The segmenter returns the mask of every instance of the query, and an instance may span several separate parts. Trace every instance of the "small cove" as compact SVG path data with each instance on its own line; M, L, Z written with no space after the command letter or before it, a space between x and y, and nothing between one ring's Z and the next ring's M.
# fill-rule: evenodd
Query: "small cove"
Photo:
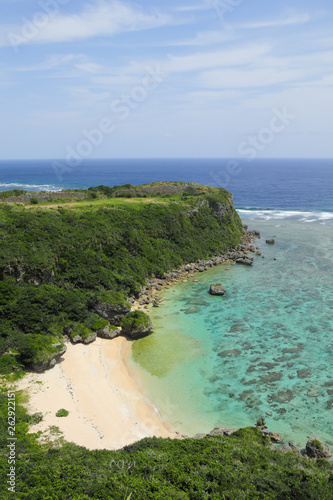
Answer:
M256 256L253 268L237 265L222 265L197 274L186 283L180 282L162 293L166 301L158 308L152 308L151 315L155 327L154 334L133 343L132 364L142 382L145 391L164 419L184 434L193 435L200 432L207 432L217 425L240 427L254 424L263 415L270 429L281 434L283 438L303 447L308 437L314 432L332 445L333 435L331 420L333 401L333 339L332 316L333 299L332 254L332 222L326 215L325 223L311 216L286 213L268 214L258 211L241 215L243 222L262 233L261 239L254 242L265 257ZM222 282L228 291L224 297L209 296L209 285L215 282ZM275 245L267 245L264 239L274 237L276 241Z

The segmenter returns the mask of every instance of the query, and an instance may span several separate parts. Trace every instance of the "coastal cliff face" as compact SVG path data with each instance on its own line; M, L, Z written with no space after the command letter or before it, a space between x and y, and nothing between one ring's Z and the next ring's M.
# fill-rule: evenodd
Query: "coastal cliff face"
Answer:
M50 346L62 341L65 334L74 342L90 343L99 333L110 329L108 325L118 326L130 310L129 302L140 296L142 288L149 279L160 279L165 275L189 263L200 262L236 250L245 231L233 205L232 195L225 190L193 184L161 182L146 186L117 188L101 186L82 192L65 192L71 202L50 206L43 193L37 204L22 206L5 203L0 204L0 291L1 297L0 354L6 354L6 366L11 363L32 366L53 366L55 357ZM4 199L11 200L7 192Z

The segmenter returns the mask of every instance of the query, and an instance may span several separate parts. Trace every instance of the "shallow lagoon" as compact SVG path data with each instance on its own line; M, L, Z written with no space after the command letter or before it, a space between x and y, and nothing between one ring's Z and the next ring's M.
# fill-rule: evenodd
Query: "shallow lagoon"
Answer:
M135 342L133 349L133 366L142 381L144 389L163 417L181 432L189 435L209 431L216 425L235 427L252 425L263 415L270 429L281 434L283 438L303 447L308 437L314 432L333 445L332 413L333 409L333 326L332 318L333 300L333 258L332 254L333 226L332 214L312 214L277 211L241 211L242 220L252 229L260 229L262 237L254 242L265 257L256 256L253 268L239 265L222 265L202 273L198 273L186 283L179 283L162 293L166 300L159 308L152 308L151 313L155 329L153 335ZM209 296L209 284L222 282L228 291L224 297ZM276 245L266 245L265 240L275 235Z

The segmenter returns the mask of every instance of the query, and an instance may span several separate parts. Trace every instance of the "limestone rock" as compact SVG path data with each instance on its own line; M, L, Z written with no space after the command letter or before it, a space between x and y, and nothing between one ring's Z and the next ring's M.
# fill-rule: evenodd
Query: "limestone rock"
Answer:
M153 307L159 307L161 303L162 302L166 299L163 297L155 297L153 304Z
M212 296L213 295L223 296L226 292L226 291L225 287L221 284L212 284L211 283L209 292Z
M271 441L276 442L281 442L282 440L281 436L277 433L273 432L269 432L269 434L268 434L271 440Z
M71 342L74 344L81 342L82 342L82 337L80 335L76 335L71 338Z
M266 242L268 244L274 244L275 242L275 240L273 239L267 239Z
M309 397L313 397L315 398L319 396L319 386L313 386L308 390L307 395Z
M120 335L121 330L120 326L119 328L113 328L109 325L106 325L104 328L97 331L97 336L100 338L108 339L112 339Z
M74 344L78 343L89 344L95 341L97 337L97 333L96 332L92 332L87 335L88 336L76 335L72 337L71 338L71 342Z
M298 378L302 378L301 379L305 378L309 378L311 377L311 373L309 369L301 369L297 371L297 374Z
M251 266L253 263L253 257L241 257L236 259L236 263Z
M209 434L209 435L214 436L230 436L234 431L234 429L232 429L222 426L218 426L220 427L215 427Z
M125 315L129 313L130 308L125 305L120 305L110 304L105 302L101 302L95 305L95 310L99 316L115 324L119 324L121 320Z
M193 306L189 307L189 308L185 310L185 314L194 314L199 312L199 308L196 306Z
M330 458L332 455L328 446L320 439L314 434L310 437L310 438L306 444L306 455L311 458Z
M289 403L295 396L295 395L290 389L286 389L288 390L280 391L277 395L275 394L270 394L269 397L273 402L282 403Z
M141 311L133 311L122 320L121 325L122 329L121 334L133 340L139 339L151 334L154 327L149 316L145 313Z
M218 356L223 358L230 357L237 357L241 355L241 350L237 349L233 349L229 350L223 351L218 354Z
M55 352L51 353L48 355L46 355L44 360L38 363L34 364L31 368L35 371L39 373L43 372L46 370L54 367L56 363L60 358L66 351L67 349L65 345L61 342L58 342L52 345L54 351L55 349Z
M300 455L301 455L301 452L299 448L295 446L290 442L289 441L288 445L285 445L279 450L285 453L292 451L291 452L295 451L296 452Z
M83 338L83 340L82 340L84 344L88 344L93 342L95 341L97 337L97 333L95 332L91 332L88 336Z

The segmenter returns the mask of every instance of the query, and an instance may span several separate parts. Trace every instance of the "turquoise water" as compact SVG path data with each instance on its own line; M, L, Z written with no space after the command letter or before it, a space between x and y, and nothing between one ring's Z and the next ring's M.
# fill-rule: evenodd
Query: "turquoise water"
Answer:
M332 321L333 293L333 213L305 213L274 211L240 211L241 219L252 229L259 229L263 235L255 243L265 257L256 256L252 268L239 265L223 265L197 274L186 283L179 283L162 293L165 299L160 307L150 309L155 329L153 335L135 342L133 348L133 365L143 383L143 388L164 419L181 432L190 435L200 432L207 432L217 425L224 425L236 428L254 424L259 417L264 416L270 430L280 433L285 440L290 440L302 447L313 432L332 445L333 441L332 417L333 399L333 325ZM223 298L208 295L209 285L215 282L222 282L228 291ZM275 236L275 246L265 244L265 239Z

